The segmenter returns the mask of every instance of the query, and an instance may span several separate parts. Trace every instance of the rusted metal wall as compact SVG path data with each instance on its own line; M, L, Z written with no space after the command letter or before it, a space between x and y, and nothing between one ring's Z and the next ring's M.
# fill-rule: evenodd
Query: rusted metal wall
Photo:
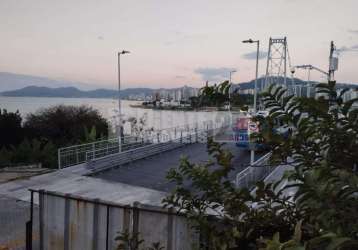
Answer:
M139 238L145 241L141 246L145 249L153 243L158 242L167 250L184 250L191 249L198 244L198 235L193 231L184 217L176 214L172 211L158 207L146 206L136 202L134 206L127 206L90 199L86 199L82 197L69 195L65 195L53 192L39 191L40 213L40 250L78 250L86 249L101 250L115 250L120 242L115 240L119 233L127 230L132 234L139 233Z

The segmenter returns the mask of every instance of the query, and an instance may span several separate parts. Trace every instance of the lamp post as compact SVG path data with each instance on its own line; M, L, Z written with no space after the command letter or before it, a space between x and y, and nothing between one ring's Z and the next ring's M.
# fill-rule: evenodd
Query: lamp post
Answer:
M257 43L256 63L256 71L255 78L254 95L254 114L256 114L257 110L257 87L258 73L259 55L259 46L260 42L261 41L257 40L247 39L249 40L244 40L243 43ZM251 164L253 164L255 156L255 154L254 149L251 149L250 165Z
M236 72L236 70L233 70L229 72L230 77L229 78L229 85L230 83L229 88L229 111L231 111L231 92L232 78L232 74Z
M122 123L121 103L120 96L121 81L120 68L120 55L130 53L129 51L123 50L120 52L118 52L118 107L119 123L119 127L117 133L118 133L119 143L119 150L121 151L122 140L123 140L124 135Z

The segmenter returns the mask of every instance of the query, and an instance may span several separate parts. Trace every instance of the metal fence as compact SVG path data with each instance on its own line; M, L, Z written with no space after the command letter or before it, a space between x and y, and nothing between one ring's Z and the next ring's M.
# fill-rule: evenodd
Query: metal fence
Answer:
M18 199L10 197L4 195L0 195L0 249L15 250L26 250L26 230L25 225L28 220L30 216L30 202L18 200ZM34 249L38 249L38 238L35 236L38 235L38 216L38 207L34 206L32 210L35 215L35 220L33 225L34 237L32 240L33 241Z
M87 162L91 160L107 156L124 152L154 144L160 144L168 142L187 142L188 138L192 141L194 135L201 134L206 131L219 131L219 129L228 125L227 122L223 120L215 123L211 121L189 125L175 127L154 131L148 131L137 136L125 136L120 143L119 138L115 138L93 142L91 143L77 145L61 148L58 151L58 167L59 169Z
M236 175L236 179L235 182L237 187L244 187L250 189L254 186L256 182L262 180L267 176L274 170L274 166L269 165L269 161L271 154L270 152L259 159L251 165Z
M154 243L159 242L164 249L171 250L197 249L199 241L199 236L190 226L184 216L179 215L172 210L136 203L132 206L107 202L96 199L90 199L82 197L41 190L39 191L31 190L32 195L37 192L39 201L39 232L31 232L32 225L35 223L33 216L28 223L28 239L39 238L39 250L45 250L49 249L54 250L75 250L84 249L103 250L116 249L121 242L116 239L121 232L127 232L133 235L138 235L140 240L145 241L141 244L141 248L146 249ZM33 249L31 240L27 240L27 249Z

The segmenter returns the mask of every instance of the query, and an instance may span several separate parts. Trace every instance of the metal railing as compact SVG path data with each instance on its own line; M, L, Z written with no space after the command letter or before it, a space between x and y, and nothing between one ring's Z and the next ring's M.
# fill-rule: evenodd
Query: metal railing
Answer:
M202 131L210 131L219 129L228 125L225 121L216 122L208 121L209 122L198 123L152 131L148 131L137 136L125 136L120 144L119 138L114 138L83 144L58 149L58 168L60 169L87 162L91 160L139 148L145 147L152 144L158 144L168 142L179 141L181 142L187 140L188 138L192 139L192 135L198 134Z
M269 161L271 154L272 153L268 153L256 161L251 165L236 175L236 181L235 179L236 187L242 188L246 188L251 189L255 184L257 182L264 179L267 176L274 170L274 166L269 165Z
M93 152L88 152L88 157L87 168L91 171L87 174L92 174L100 172L118 166L129 163L136 160L142 159L158 154L179 148L188 144L196 143L201 142L206 142L208 137L211 136L219 131L218 129L212 129L210 130L197 130L196 132L187 134L186 135L176 139L164 142L159 143L155 143L144 146L121 152L109 155L105 155L101 157L93 158L91 157L95 156L99 156L101 154L100 150Z

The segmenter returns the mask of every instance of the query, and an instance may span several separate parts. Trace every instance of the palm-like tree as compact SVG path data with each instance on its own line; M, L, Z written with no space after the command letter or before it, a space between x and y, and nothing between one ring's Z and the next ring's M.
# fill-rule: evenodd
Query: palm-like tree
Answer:
M199 94L201 105L204 106L215 106L219 107L223 105L229 98L229 92L231 84L227 81L225 81L219 84L215 84L211 86L208 85L208 81L206 84L203 88L200 89L200 96Z

